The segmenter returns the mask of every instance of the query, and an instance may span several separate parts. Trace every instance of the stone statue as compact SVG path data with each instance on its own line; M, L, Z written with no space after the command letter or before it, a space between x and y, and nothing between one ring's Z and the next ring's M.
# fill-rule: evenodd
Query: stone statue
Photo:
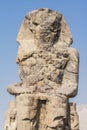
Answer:
M73 48L69 48L72 43L72 37L63 15L61 14L46 8L47 9L43 8L42 9L36 10L27 14L25 17L18 34L17 41L19 44L19 48L17 57L16 61L19 66L19 71L21 82L14 84L10 85L7 89L9 93L16 96L15 103L16 101L16 108L17 112L16 117L16 122L17 130L79 130L79 123L74 103L69 103L69 98L75 97L77 93L78 89L78 74L79 56L77 50ZM4 129L6 130L10 130L9 127L8 129ZM10 129L12 130L16 130L15 127L14 129ZM73 120L74 118L74 122L73 124Z

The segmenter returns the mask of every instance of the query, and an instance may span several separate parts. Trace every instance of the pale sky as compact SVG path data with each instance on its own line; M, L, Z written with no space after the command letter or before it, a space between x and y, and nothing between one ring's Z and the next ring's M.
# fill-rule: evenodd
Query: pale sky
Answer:
M3 124L5 116L5 113L8 106L8 102L15 97L13 96L11 96L6 90L7 86L12 83L16 83L16 82L20 81L18 73L18 65L16 65L16 57L18 49L18 45L16 41L16 38L21 24L24 18L25 14L29 12L30 11L40 8L49 8L63 14L69 26L73 37L73 42L74 40L72 47L76 48L79 52L80 56L79 75L79 84L78 93L77 97L72 100L78 104L87 104L87 58L87 0L7 0L9 1L4 0L0 0L0 43L1 47L0 52L0 60L1 58L0 67L0 113L0 130L4 130L3 128Z

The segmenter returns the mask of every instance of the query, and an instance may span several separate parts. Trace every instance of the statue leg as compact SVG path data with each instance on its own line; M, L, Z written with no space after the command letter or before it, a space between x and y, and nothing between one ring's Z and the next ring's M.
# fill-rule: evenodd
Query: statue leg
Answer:
M78 115L76 111L76 104L74 103L69 103L69 116L68 114L69 118L68 121L70 129L71 130L79 130L79 119Z
M17 130L37 130L37 120L38 122L37 117L37 110L38 112L37 108L38 104L38 99L36 99L33 95L27 94L22 94L16 97L17 107L17 111L18 109L17 114Z
M63 96L57 95L53 95L49 96L47 101L46 104L46 119L45 117L46 129L49 130L65 130L66 121L67 117L67 98Z
M9 102L9 107L7 112L6 113L6 119L4 127L4 130L17 130L17 118L16 120L17 113L16 104L15 100L13 100Z

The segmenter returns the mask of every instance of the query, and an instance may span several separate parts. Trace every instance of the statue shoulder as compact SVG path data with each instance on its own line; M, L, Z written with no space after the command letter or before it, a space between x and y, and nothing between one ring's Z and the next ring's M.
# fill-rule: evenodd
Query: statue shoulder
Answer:
M68 50L69 56L69 60L67 65L66 68L67 71L73 73L78 73L79 69L79 54L77 50L73 48L69 48Z
M77 50L78 49L72 48L68 48L68 52L71 60L75 62L79 62L79 54Z

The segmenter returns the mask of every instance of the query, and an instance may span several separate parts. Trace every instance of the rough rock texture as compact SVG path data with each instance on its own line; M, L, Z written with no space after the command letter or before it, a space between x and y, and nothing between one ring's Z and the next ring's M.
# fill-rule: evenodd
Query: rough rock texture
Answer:
M17 57L16 61L19 66L19 71L21 82L14 84L10 85L7 90L11 94L16 96L15 102L15 106L13 109L14 112L16 108L16 112L15 116L13 111L14 119L14 121L10 119L13 119L11 116L12 115L7 113L5 125L5 130L79 130L79 124L78 117L76 111L75 104L73 103L69 103L69 98L76 96L78 88L78 72L79 58L77 50L69 47L72 43L72 37L70 31L62 14L56 12L49 9L40 9L29 13L26 15L22 24L20 30L18 34L17 41L19 44L19 48ZM10 106L8 110L11 114L11 107ZM9 121L7 120L9 119L11 120Z
M6 112L6 116L4 128L6 130L17 130L17 120L16 116L17 118L17 113L16 102L14 101L10 101L8 111Z

